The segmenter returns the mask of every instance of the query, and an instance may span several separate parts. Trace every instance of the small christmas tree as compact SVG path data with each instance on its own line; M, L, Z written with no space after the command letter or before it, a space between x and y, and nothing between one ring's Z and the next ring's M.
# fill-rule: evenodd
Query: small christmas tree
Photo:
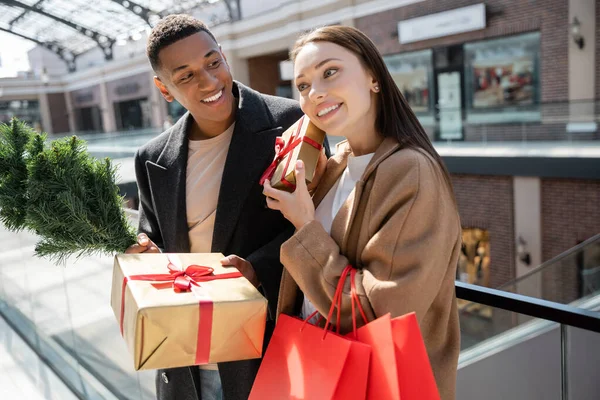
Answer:
M112 254L123 251L136 242L135 230L128 223L122 207L123 201L116 183L116 172L109 159L97 160L89 155L84 141L74 136L57 140L46 146L46 137L36 133L23 124L13 119L10 124L1 126L2 141L0 141L0 205L2 222L11 230L29 229L42 237L35 250L37 255L50 258L62 264L71 254L80 257L99 253Z

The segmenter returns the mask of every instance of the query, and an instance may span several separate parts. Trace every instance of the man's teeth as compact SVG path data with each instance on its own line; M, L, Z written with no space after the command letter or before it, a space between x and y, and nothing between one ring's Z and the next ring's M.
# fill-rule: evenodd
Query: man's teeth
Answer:
M217 100L222 96L223 92L223 90L221 90L215 95L211 97L207 98L201 101L208 103L209 102L213 102Z
M322 110L317 114L320 118L321 117L338 108L339 107L339 103L338 105L335 105Z

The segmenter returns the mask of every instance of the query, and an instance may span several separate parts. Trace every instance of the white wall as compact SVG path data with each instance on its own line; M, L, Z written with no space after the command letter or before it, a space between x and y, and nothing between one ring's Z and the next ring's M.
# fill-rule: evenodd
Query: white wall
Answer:
M514 177L513 184L515 243L520 235L527 243L524 249L531 255L531 264L527 265L520 260L518 254L515 261L517 278L523 276L542 263L542 245L541 222L541 180L537 177ZM541 296L541 277L539 273L524 280L517 289L519 294L540 298Z
M41 46L36 46L28 52L28 57L31 69L37 77L41 76L43 68L46 68L47 74L51 77L57 77L66 74L68 70L66 63L54 53L47 49Z
M457 400L561 400L561 343L560 328L556 323L553 328L538 336L525 338L523 342L459 368L457 383ZM600 400L600 375L598 371L598 363L600 359L600 334L575 328L567 327L567 386L570 400Z
M240 0L241 5L240 5L242 13L242 18L246 18L261 14L261 13L272 10L276 8L281 5L293 2L293 0Z
M458 372L456 399L465 400L561 400L560 357L560 335L557 329L544 334L462 368Z

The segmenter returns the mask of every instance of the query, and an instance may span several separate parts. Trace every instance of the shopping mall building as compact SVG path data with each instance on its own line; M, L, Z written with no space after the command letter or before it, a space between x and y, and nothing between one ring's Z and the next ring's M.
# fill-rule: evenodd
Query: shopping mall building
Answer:
M594 0L230 0L210 2L189 12L207 21L223 48L235 79L265 93L292 98L299 96L291 81L293 71L287 55L299 34L317 26L340 24L353 26L365 32L376 44L396 82L433 141L451 172L463 227L464 247L457 274L457 280L495 288L528 274L537 267L600 233L600 4ZM53 135L74 132L102 137L105 132L150 132L155 135L167 121L177 119L185 112L179 104L165 102L153 83L153 74L145 54L146 28L135 32L119 33L110 49L100 40L89 45L91 34L68 54L43 41L28 53L33 71L14 78L0 79L0 122L16 116ZM520 288L521 293L563 302L580 297L591 289L600 291L600 239L589 250L568 259L570 267L536 275ZM17 19L10 26L22 37L31 37L18 13L10 14L0 0L0 24ZM125 193L135 205L136 189L130 185ZM100 18L93 26L114 23ZM477 311L486 318L486 308Z
M427 1L411 0L309 0L293 2L269 1L241 1L241 20L217 24L212 28L225 52L236 79L264 93L288 97L298 96L291 81L292 72L287 53L300 33L325 24L343 24L357 27L375 41L398 85L430 135L452 172L465 234L466 256L478 268L462 268L463 279L496 287L600 232L600 162L598 121L600 90L600 9L590 0L494 0L483 2L468 0ZM41 45L29 52L33 73L14 79L0 79L0 121L15 115L52 134L71 132L107 132L162 127L168 116L175 120L185 111L176 103L165 103L153 83L153 74L145 55L145 31L115 44L113 60L107 61L101 47L92 48L69 64ZM222 6L196 12L210 21L227 10ZM478 246L488 262L475 261Z

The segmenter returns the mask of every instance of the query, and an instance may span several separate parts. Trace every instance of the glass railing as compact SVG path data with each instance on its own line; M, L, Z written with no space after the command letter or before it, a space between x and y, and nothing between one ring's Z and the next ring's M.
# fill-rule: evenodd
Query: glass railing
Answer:
M501 290L534 297L564 304L568 304L586 298L600 294L600 234L598 234L537 267L525 275L506 283L498 288Z
M497 109L490 109L468 112L464 109L444 108L433 113L419 113L418 117L440 154L445 155L449 149L458 149L471 148L478 152L484 147L490 156L523 156L522 150L527 150L527 155L551 157L556 156L579 156L592 153L596 156L600 153L600 101L589 101L561 102ZM50 139L68 136L74 134L87 141L91 153L95 156L119 159L133 156L137 148L162 132L161 128L147 128L138 130L120 131L105 133L75 132L51 135ZM343 137L327 136L333 152L337 143L344 139ZM532 109L539 118L524 119L518 116L524 113L533 113ZM468 117L474 113L481 116L477 118ZM454 118L452 123L447 118Z
M513 321L529 321L509 330L500 324L489 329L490 338L460 353L457 386L457 398L465 400L490 398L539 400L554 399L595 400L600 392L600 383L597 378L597 368L595 364L600 357L600 313L588 309L600 309L600 299L596 296L569 306L483 287L457 282L457 295L459 299L468 301L482 309L489 308L489 314Z
M600 233L575 247L544 263L527 274L504 284L498 288L504 292L580 307L589 307L593 310L600 307ZM507 311L459 299L459 307L462 339L461 344L461 349L466 350L530 322L533 318Z
M63 266L58 266L44 259L34 257L33 252L37 238L32 234L24 232L16 234L1 227L0 235L0 314L11 326L53 370L60 379L81 399L119 399L148 400L155 399L154 371L134 372L133 362L122 338L110 304L110 296L113 262L112 257L87 257L78 261L70 260ZM136 225L137 214L131 211L131 223Z
M133 157L137 149L162 132L159 128L145 128L145 129L122 131L103 133L75 132L66 133L55 135L51 135L49 139L56 139L68 136L75 135L87 142L89 152L95 157L101 158L108 157L112 159L119 159Z
M597 125L600 120L600 101L593 100L563 102L551 102L527 105L516 105L499 108L468 108L444 107L436 106L429 112L421 112L416 115L432 140L436 142L467 142L478 143L511 142L549 142L564 141L568 142L591 141L596 141L600 139L600 132Z

